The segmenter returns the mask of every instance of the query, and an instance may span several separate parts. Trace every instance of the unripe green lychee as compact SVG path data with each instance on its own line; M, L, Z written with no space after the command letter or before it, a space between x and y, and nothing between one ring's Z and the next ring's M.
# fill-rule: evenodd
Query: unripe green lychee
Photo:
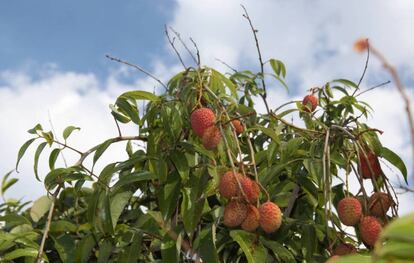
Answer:
M281 225L282 221L282 216L280 208L274 203L268 201L264 203L259 207L260 220L259 221L261 227L266 233L270 233L275 231L279 229Z
M242 195L243 199L247 199L246 201L250 203L254 203L256 202L258 198L260 193L260 189L257 183L249 178L247 177L242 177L240 181L243 191L245 195L245 198Z
M211 109L207 108L199 108L192 112L190 119L191 122L191 126L194 132L197 136L202 137L206 129L214 125L216 118L214 113Z
M302 104L304 107L304 111L309 112L313 112L316 108L318 103L318 99L313 95L308 95L303 98Z
M356 248L352 244L346 243L340 243L335 249L333 253L335 255L341 256L344 255L353 254L357 252Z
M217 147L221 140L221 134L219 129L215 126L213 126L206 128L202 137L202 142L204 147L209 150L215 149Z
M227 172L221 176L219 186L219 191L221 195L222 196L229 199L238 195L239 191L239 187L237 182L236 177L241 181L242 175L238 173L233 174L233 171L229 171Z
M377 156L371 151L365 151L366 155L365 156L363 152L360 152L359 157L359 161L360 171L364 179L372 178L376 178L380 176L382 174L382 170Z
M370 197L368 201L368 205L371 215L378 217L382 217L385 216L390 207L393 203L392 199L388 194L381 192L376 192Z
M236 134L238 135L242 133L243 133L244 129L243 125L241 124L240 120L236 119L234 120L232 120L232 125L234 126Z
M357 199L353 197L347 197L339 201L337 209L339 218L343 224L349 226L353 226L358 223L362 215L362 208L361 204L358 199Z
M360 223L359 225L359 229L362 241L367 245L370 246L374 246L374 245L378 239L382 230L382 227L380 222L374 217L371 216L367 216L362 218Z
M252 205L248 205L247 208L247 215L241 226L243 230L251 232L255 231L258 227L259 226L259 222L260 216L259 211L256 207Z
M223 222L226 226L231 227L235 227L240 225L245 219L247 215L247 205L243 203L235 201L230 201L226 206L224 210L224 216Z

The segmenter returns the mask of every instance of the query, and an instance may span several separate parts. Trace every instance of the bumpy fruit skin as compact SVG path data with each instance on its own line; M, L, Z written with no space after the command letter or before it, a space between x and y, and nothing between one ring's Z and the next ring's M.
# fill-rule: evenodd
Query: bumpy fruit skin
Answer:
M359 221L362 215L362 208L361 204L358 199L357 199L353 197L347 197L339 201L337 209L338 211L338 215L340 219L343 224L348 226L352 226L356 225Z
M216 148L220 142L221 140L221 134L219 129L215 126L211 126L205 130L203 135L202 138L202 143L204 147L208 150L211 150Z
M227 204L224 210L224 218L223 222L226 226L231 227L236 227L243 223L247 215L247 206L246 204L235 201L231 201L231 202Z
M236 134L238 135L242 133L243 133L244 129L244 128L241 123L240 120L234 119L236 120L232 120L232 125L234 126Z
M254 203L256 202L258 198L260 193L260 189L257 183L249 178L247 177L242 177L240 181L242 188L248 203ZM240 192L241 197L243 197L241 193Z
M318 102L317 98L313 95L309 95L305 96L302 102L302 104L304 107L304 111L308 112L312 112L316 109Z
M228 171L221 177L219 185L219 191L221 195L222 196L226 198L230 199L237 196L239 192L239 187L237 183L236 177L240 179L238 180L241 181L242 175L238 173L234 174L232 171Z
M360 152L359 157L360 170L364 179L372 178L376 178L382 174L382 170L377 156L371 151L367 151L366 154L366 159L363 152ZM372 170L372 172L371 173L370 166Z
M356 248L352 244L346 243L340 243L335 249L333 253L335 255L341 256L346 255L353 254L357 252Z
M368 205L371 215L378 217L382 217L386 214L390 207L393 203L392 199L388 194L381 192L376 192L370 197L368 201Z
M247 210L247 215L241 226L243 230L251 232L254 232L259 226L259 222L260 216L259 211L256 207L252 205L248 205Z
M329 258L328 259L326 262L327 263L334 263L334 262L341 257L337 255L334 255Z
M363 218L362 217L359 227L360 232L362 241L367 245L370 246L374 246L374 245L378 239L382 230L382 227L379 221L374 217L370 216L367 216Z
M192 112L190 119L191 123L191 126L194 132L197 136L202 137L206 129L214 125L216 118L214 113L211 109L207 108L200 108Z
M260 226L266 233L270 233L275 231L279 229L281 225L282 221L282 216L280 208L274 203L273 203L269 201L264 203L259 207L260 221L259 219Z

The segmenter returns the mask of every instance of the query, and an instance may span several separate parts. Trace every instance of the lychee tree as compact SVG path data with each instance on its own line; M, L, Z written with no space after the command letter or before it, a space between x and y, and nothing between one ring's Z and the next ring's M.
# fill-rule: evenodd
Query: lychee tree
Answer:
M270 59L264 63L259 52L261 68L258 73L246 70L223 74L207 66L202 66L196 57L196 67L188 67L171 78L167 84L160 84L165 90L158 94L135 89L121 94L110 108L118 129L118 134L89 149L77 149L71 146L69 136L79 128L70 125L63 131L62 140L53 132L44 130L40 124L29 130L31 137L19 150L16 168L27 149L37 143L34 153L34 175L44 183L47 194L34 202L30 208L16 200L6 200L1 206L1 221L5 222L0 233L0 256L4 262L126 262L323 262L332 256L352 253L367 254L377 244L383 244L384 238L379 238L382 228L398 215L398 199L379 161L386 161L400 170L402 178L407 179L407 171L399 156L380 143L380 131L364 123L371 109L360 97L359 85L349 80L337 79L310 89L303 100L289 102L279 106L267 101L267 86L285 86L286 68L280 60ZM112 144L124 144L128 158L108 163L99 163L102 155L110 152ZM66 166L57 166L57 159L66 151L78 154L78 160ZM48 162L50 171L43 175L37 169L40 155L50 148ZM3 180L2 194L17 181L8 174ZM136 125L137 134L123 135L121 125ZM349 177L358 178L358 188L349 186ZM264 113L256 110L258 103L266 105ZM287 120L291 116L298 116L294 123ZM98 170L94 166L98 163L104 169Z

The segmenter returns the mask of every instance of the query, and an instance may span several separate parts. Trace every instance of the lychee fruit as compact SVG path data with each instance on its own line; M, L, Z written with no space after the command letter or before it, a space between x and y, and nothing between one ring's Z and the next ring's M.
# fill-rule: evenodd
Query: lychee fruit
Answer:
M202 143L204 147L208 150L211 150L216 148L220 142L221 140L221 134L219 129L215 126L213 126L206 128L202 137Z
M223 222L226 226L230 227L234 227L238 226L243 223L247 215L247 206L246 204L235 201L230 201L226 206L224 210L224 218Z
M256 207L252 205L248 205L247 208L247 215L241 226L243 230L251 232L255 231L258 227L259 226L259 222L260 216L259 211Z
M282 221L282 216L280 208L275 203L268 201L264 203L259 207L260 220L259 221L261 227L266 233L270 233L275 231L279 229L281 225Z
M243 133L244 129L243 125L241 124L240 120L236 119L231 121L233 126L234 126L236 134L238 135L242 133Z
M190 119L191 122L191 126L194 132L197 136L202 137L206 129L214 125L216 118L214 113L211 109L207 108L199 108L192 112Z
M353 197L346 197L339 201L337 208L339 218L343 224L349 226L353 226L358 223L362 215L362 208L361 204L358 199L357 199Z
M250 203L254 203L256 202L258 198L260 193L260 189L257 183L249 178L247 177L242 177L240 181L243 191L244 192L246 201ZM244 196L240 195L244 198Z
M325 262L328 263L334 263L338 259L341 257L337 255L332 255L334 256L329 257L327 261Z
M359 227L361 238L364 243L369 246L374 246L374 245L378 239L382 230L382 227L380 222L374 217L370 216L362 217Z
M222 196L229 199L237 196L239 192L239 188L236 177L241 181L242 175L238 173L233 173L232 171L228 171L221 177L219 185L219 191L221 195Z
M353 254L357 252L356 248L352 244L346 243L342 243L338 245L333 252L334 255L342 256L343 255Z
M369 46L369 42L367 38L362 38L358 39L358 40L354 42L353 49L357 52L361 52L365 51L368 47Z
M360 152L359 157L360 170L364 179L372 178L376 178L382 174L382 170L377 156L371 151L366 151L366 157L363 152Z
M304 107L304 111L309 112L313 112L316 108L318 103L318 99L313 95L309 95L305 96L302 102L302 104Z
M381 192L376 192L370 197L368 201L368 205L371 215L379 217L381 217L385 216L390 207L393 203L392 199L388 194Z

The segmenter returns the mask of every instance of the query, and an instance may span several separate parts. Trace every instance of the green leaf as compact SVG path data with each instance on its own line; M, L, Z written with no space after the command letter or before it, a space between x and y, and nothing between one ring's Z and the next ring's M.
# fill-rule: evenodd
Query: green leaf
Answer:
M49 210L50 207L52 203L52 200L47 196L42 196L34 202L32 208L31 206L30 215L31 217L34 222L38 222Z
M50 225L50 231L51 233L58 232L76 232L78 228L76 225L71 222L64 220L58 220L56 221L52 221Z
M358 87L355 83L349 80L345 79L335 79L337 80L333 80L330 82L335 82L340 83L346 86L350 87L355 88L357 89Z
M152 93L145 91L130 91L122 94L120 97L123 97L132 98L136 100L144 100L157 101L161 100L159 99L161 98Z
M49 145L50 146L52 145L54 140L54 136L52 132L50 131L48 132L42 132L41 134L47 142Z
M109 259L112 253L112 251L113 247L111 242L107 239L105 239L101 241L99 245L99 250L98 263L105 263L109 262Z
M189 168L187 159L184 153L180 152L176 152L171 155L170 156L170 157L176 168L182 180L185 181L188 179L189 175Z
M60 153L61 149L57 148L53 149L49 156L49 166L50 170L53 170L55 168L55 164L58 157Z
M197 252L198 252L205 263L216 263L220 262L218 256L216 247L215 242L215 224L204 227L204 228L199 234L195 242L195 248Z
M284 79L286 75L286 70L285 66L282 61L274 59L270 59L269 61L272 68L276 75L278 76L282 75Z
M28 130L27 132L31 134L39 134L36 132L40 131L44 130L43 129L41 125L39 124L38 124L33 128Z
M260 238L260 239L263 244L272 251L277 258L281 260L279 260L280 262L291 263L289 262L295 263L296 261L295 257L294 257L290 251L281 244L279 242L265 239L262 235Z
M121 253L119 257L117 262L122 263L134 263L138 262L138 258L141 253L141 249L142 233L134 233L133 236L131 245L126 248L123 253Z
M63 132L63 137L65 141L66 141L66 140L71 134L74 130L80 130L80 128L78 127L72 126L68 126L68 128L67 126Z
M52 238L54 242L54 246L56 249L62 262L68 263L72 263L74 262L75 242L75 241L72 236L68 235L62 235L57 238L55 238L52 234L51 237Z
M232 230L234 231L230 231L230 235L232 238L234 240L239 244L245 255L249 263L259 263L266 262L267 255L267 251L263 246L261 243L257 243L255 242L256 236L255 234L249 233L242 230Z
M125 175L124 175L120 177L118 182L113 186L112 187L112 192L113 194L117 193L121 190L122 190L124 186L129 186L137 182L145 181L149 180L156 179L155 175L154 174L147 171L142 172L133 173Z
M1 185L1 196L2 194L3 196L7 189L14 185L19 180L16 178L11 178L9 181L8 179L10 175L11 175L14 170L13 170L11 171L10 171L4 175Z
M389 149L385 147L382 147L380 156L384 158L397 168L399 169L403 176L406 183L408 184L407 177L407 169L404 163L400 157L392 151Z
M38 250L33 248L24 248L20 249L16 249L6 254L1 258L4 260L11 260L22 257L31 257L36 258L38 253ZM47 262L49 262L47 258L48 257L43 256L43 259Z
M38 175L38 163L40 155L47 144L47 142L40 143L35 153L34 160L34 171L36 179L40 182L41 181Z
M94 237L90 234L88 235L83 237L77 244L76 250L75 253L75 262L84 263L90 262L90 257L92 250L95 246L96 245Z
M164 238L164 239L161 244L161 248L162 262L169 263L176 263L180 262L179 259L179 251L176 246L176 244L177 242L166 235ZM179 239L181 237L180 235Z
M120 193L112 197L110 206L111 216L114 230L116 226L119 218L126 205L127 205L133 193L129 191L124 192Z
M16 171L18 171L18 166L21 159L25 153L27 149L31 144L31 143L37 139L38 138L33 138L29 140L24 143L19 150L16 164Z
M94 166L96 162L101 156L109 146L113 143L113 139L109 139L107 140L98 146L93 157L93 164Z

